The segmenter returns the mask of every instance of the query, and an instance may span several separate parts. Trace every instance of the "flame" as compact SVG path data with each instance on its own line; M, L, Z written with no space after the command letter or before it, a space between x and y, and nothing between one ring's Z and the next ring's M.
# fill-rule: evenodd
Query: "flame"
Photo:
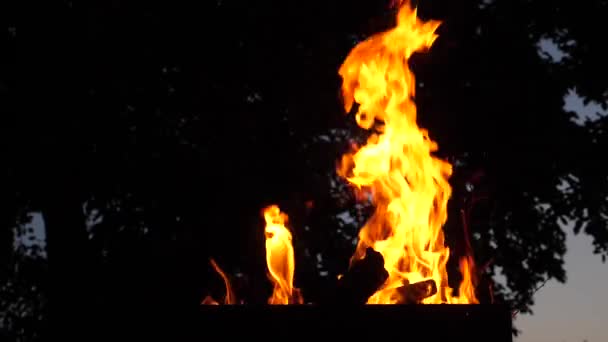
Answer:
M362 258L368 246L383 254L389 277L383 287L367 300L369 304L391 304L402 303L404 299L397 289L404 284L433 279L437 286L438 292L422 302L427 303L476 303L469 260L460 263L464 279L459 296L455 298L447 282L446 264L451 252L444 245L443 225L447 219L447 202L451 195L451 188L448 179L452 172L452 165L433 156L439 145L430 139L427 131L418 127L416 120L416 107L413 100L415 93L415 78L408 66L408 59L414 52L427 50L438 36L434 33L440 24L437 20L423 22L416 17L417 11L406 2L400 5L397 16L397 26L390 30L375 35L354 47L339 70L343 82L342 89L345 110L349 113L355 101L359 104L355 119L362 128L374 130L366 144L354 152L345 154L338 172L360 191L371 192L376 210L360 232L358 245L351 261Z
M476 275L476 269L474 261L471 256L467 256L460 259L460 270L462 274L463 278L461 285L459 289L459 296L453 298L455 303L466 304L478 304L479 302L476 297L475 290L475 286L477 282Z
M236 303L236 298L233 292L229 279L225 273L217 264L213 259L210 259L210 262L215 271L221 276L224 282L225 286L225 291L226 293L222 304L231 305ZM201 304L204 305L220 305L217 301L210 296L206 296L203 300Z
M294 269L295 271L294 251L292 245L292 235L285 225L288 219L287 215L281 212L278 206L272 205L262 210L266 224L265 229L266 243L265 241L267 265L270 279L274 286L273 292L268 301L269 304L302 304L302 299L299 289L293 287Z

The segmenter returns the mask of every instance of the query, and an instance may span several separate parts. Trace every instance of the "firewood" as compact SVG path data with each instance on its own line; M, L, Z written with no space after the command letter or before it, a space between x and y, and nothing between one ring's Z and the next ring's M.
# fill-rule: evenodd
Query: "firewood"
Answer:
M437 288L434 280L430 279L412 284L406 284L396 289L401 295L403 299L403 304L416 304L420 303L423 299L427 298L437 293Z
M365 304L370 296L374 294L384 283L388 277L388 273L384 268L384 260L381 254L371 248L367 248L365 258L355 261L350 268L337 282L333 296L328 299L330 303L344 305L352 304L357 305Z

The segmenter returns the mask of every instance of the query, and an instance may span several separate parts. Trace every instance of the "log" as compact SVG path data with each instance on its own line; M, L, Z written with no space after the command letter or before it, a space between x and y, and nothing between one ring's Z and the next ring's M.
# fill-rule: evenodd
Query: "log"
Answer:
M437 293L437 288L435 282L431 279L411 284L406 284L396 289L402 296L403 300L403 304L419 304L422 300L431 296Z
M347 305L362 305L366 303L369 297L375 293L384 283L388 277L388 273L384 268L384 260L381 254L371 248L367 248L365 256L363 259L355 261L349 269L337 282L332 296L328 299L328 303L332 304Z

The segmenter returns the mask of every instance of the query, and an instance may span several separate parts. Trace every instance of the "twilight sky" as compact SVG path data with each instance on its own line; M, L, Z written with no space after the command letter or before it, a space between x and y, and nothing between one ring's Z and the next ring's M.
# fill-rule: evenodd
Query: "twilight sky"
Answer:
M608 267L608 263L602 263L600 256L592 254L591 238L582 234L574 236L571 227L567 227L568 235L567 246L568 250L565 259L565 267L567 274L567 281L564 285L554 281L549 282L535 294L535 304L532 308L534 315L519 315L514 323L523 332L514 342L584 342L608 342Z
M555 281L550 281L536 293L533 308L534 315L519 315L513 323L523 332L514 342L608 342L608 267L608 263L602 263L599 256L592 253L591 238L582 233L575 236L570 226L564 228L568 234L567 241L567 252L565 257L566 283L562 284ZM576 112L579 117L577 122L581 123L586 119L594 120L600 115L608 115L608 111L604 110L596 103L585 105L572 89L565 97L565 109ZM539 52L547 54L555 62L559 62L565 55L549 40L542 40L539 44Z

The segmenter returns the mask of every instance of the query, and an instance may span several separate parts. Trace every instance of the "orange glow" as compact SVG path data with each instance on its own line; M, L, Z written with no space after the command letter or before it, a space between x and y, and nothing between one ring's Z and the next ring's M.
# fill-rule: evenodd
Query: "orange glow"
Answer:
M273 292L268 301L269 304L301 304L302 300L299 289L293 287L293 280L295 267L294 252L292 245L292 236L289 230L285 226L288 219L287 215L281 212L278 206L272 205L263 210L263 214L266 222L265 231L266 243L266 257L269 277L274 286Z
M236 304L236 299L232 290L230 282L228 277L212 258L210 262L215 271L221 276L224 282L225 286L225 291L226 293L222 304L230 305L232 304ZM219 305L219 303L210 296L206 296L203 300L201 304L204 305Z
M459 297L454 297L447 281L446 265L451 251L444 245L443 225L447 219L447 202L451 195L451 187L447 180L452 172L452 165L432 155L438 147L425 130L418 127L416 119L416 106L413 99L415 94L415 78L408 65L408 60L414 52L427 50L438 36L434 33L440 24L437 20L423 22L416 17L417 12L406 1L399 9L397 16L397 26L390 30L375 35L354 47L339 70L343 82L342 89L345 110L349 112L356 101L359 105L355 121L364 129L375 129L365 145L344 156L338 172L360 191L371 193L375 207L375 212L359 233L359 243L351 261L362 258L368 246L383 254L389 277L384 286L368 299L368 304L395 304L404 302L403 294L395 290L404 284L433 279L437 286L437 293L423 300L423 303L476 303L471 274L472 263L465 259L461 263L463 278Z

